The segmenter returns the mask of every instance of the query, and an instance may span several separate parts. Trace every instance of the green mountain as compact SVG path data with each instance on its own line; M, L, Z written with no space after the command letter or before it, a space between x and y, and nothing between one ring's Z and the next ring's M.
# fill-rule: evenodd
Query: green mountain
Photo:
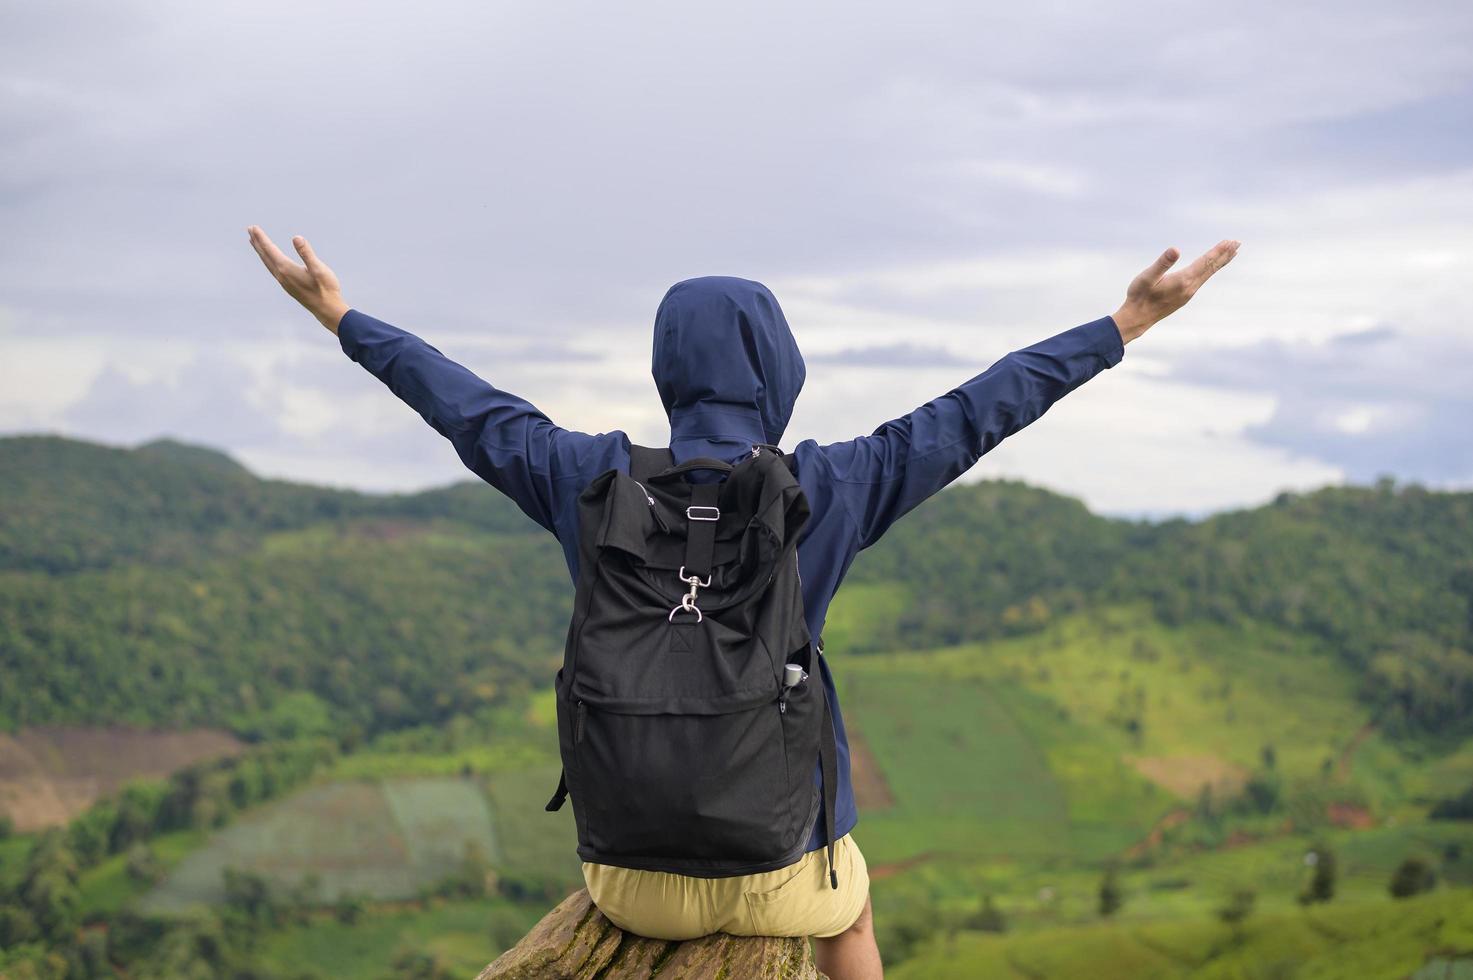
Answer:
M1133 522L1094 515L1078 501L1010 480L949 487L856 560L824 630L850 727L861 822L855 834L870 867L880 945L897 976L1405 976L1459 964L1473 949L1473 823L1432 819L1473 783L1473 495L1392 484L1328 487L1196 521ZM0 970L59 951L128 966L131 975L292 976L470 975L580 881L568 815L541 811L559 769L549 684L560 657L571 591L558 544L492 489L473 481L414 495L369 495L258 478L221 452L164 440L129 450L49 436L0 440L0 777L6 730L39 725L223 726L260 745L96 804L56 834L0 836ZM1409 877L1434 893L1394 905L1387 888L1411 860L1433 876ZM1314 897L1306 850L1335 856L1329 896ZM160 912L195 902L217 910L179 923Z
M884 610L846 640L856 649L879 650L918 644L965 642L1036 630L1057 614L1146 600L1161 622L1268 623L1323 639L1339 653L1346 667L1364 680L1364 695L1384 711L1384 724L1421 732L1473 732L1473 493L1432 492L1418 485L1335 486L1304 494L1283 493L1266 506L1217 514L1201 521L1129 522L1093 516L1077 501L1005 480L950 488L902 520L886 539L858 559L847 582L852 601Z
M471 484L417 495L373 496L258 478L207 449L152 444L132 451L51 436L0 439L0 469L10 475L0 493L0 645L5 654L6 682L0 689L0 730L43 723L225 724L248 737L289 733L293 718L278 718L287 694L305 691L324 705L325 727L366 732L444 718L544 682L565 627L567 576L557 544L490 488Z
M546 680L563 638L571 590L557 544L491 488L471 482L414 495L371 495L258 478L220 452L166 440L126 449L53 436L0 438L0 643L11 669L0 695L0 728L39 723L125 721L179 725L225 721L244 734L261 734L286 692L310 690L336 721L370 731L441 719ZM911 514L856 561L831 615L831 645L858 653L925 647L1027 634L1068 613L1145 601L1161 623L1270 624L1329 643L1387 727L1434 734L1465 734L1473 716L1473 494L1432 492L1417 486L1332 487L1197 521L1131 522L1093 515L1079 501L1010 480L953 486Z

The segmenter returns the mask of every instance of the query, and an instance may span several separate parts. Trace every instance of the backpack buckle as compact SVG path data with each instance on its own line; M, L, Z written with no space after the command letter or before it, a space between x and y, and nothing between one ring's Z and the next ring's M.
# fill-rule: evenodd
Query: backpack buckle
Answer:
M689 592L682 596L681 602L670 611L668 620L673 622L675 614L680 611L692 612L696 614L697 622L702 621L703 615L701 611L695 604L699 587L709 587L711 580L711 574L707 575L703 581L697 574L686 575L685 566L681 565L678 578L690 585Z
M711 576L709 573L703 580L697 575L693 574L686 576L685 567L682 563L679 571L678 576L682 581L692 586L692 594L694 594L696 587L709 587L711 580Z
M703 614L699 607L695 605L692 595L688 594L683 596L681 602L672 608L667 618L668 622L674 622L674 618L677 613L683 611L695 614L697 624L703 620Z
M704 521L717 521L720 516L720 507L712 506L693 505L687 507L686 511L688 519L693 521L697 520ZM707 511L714 512L714 516L698 516L692 511Z

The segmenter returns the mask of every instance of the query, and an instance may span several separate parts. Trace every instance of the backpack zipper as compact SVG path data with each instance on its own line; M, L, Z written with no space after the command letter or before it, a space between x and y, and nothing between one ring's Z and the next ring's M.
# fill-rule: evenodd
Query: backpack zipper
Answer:
M577 709L574 730L574 740L575 744L579 743L583 740L586 709L585 703L580 699L577 703Z

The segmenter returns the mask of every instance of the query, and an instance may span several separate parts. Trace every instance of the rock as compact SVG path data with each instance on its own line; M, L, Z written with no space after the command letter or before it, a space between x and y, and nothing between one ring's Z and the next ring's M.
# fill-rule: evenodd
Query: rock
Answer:
M718 934L684 942L665 942L624 933L598 911L585 888L566 898L519 942L480 973L476 980L648 980L700 980L717 977L745 980L825 980L813 965L807 940L794 938L742 937Z

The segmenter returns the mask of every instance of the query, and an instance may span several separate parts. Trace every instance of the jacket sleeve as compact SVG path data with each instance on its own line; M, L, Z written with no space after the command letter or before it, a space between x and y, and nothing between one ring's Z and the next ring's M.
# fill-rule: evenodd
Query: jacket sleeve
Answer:
M555 520L570 493L578 491L579 460L584 458L597 437L559 427L528 401L493 386L410 332L350 308L338 325L338 338L343 351L418 412L429 425L450 441L467 468L512 499L535 523L556 534Z
M1112 316L1082 324L1003 357L984 372L904 416L885 423L868 436L821 446L839 500L847 509L857 530L859 551L874 544L895 521L968 470L983 455L1004 439L1039 418L1051 405L1101 371L1123 360L1124 341Z

